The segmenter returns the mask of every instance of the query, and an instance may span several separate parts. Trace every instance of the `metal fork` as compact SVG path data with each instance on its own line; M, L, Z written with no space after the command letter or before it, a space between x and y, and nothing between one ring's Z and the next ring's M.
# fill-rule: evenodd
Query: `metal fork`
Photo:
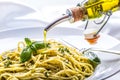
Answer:
M75 46L64 40L61 40L66 43L70 46L73 47L78 50L84 52L82 51L87 51L87 50L100 52L108 53L113 54L120 55L120 51L116 50L109 50L103 49L91 48L86 49L86 48L79 49Z

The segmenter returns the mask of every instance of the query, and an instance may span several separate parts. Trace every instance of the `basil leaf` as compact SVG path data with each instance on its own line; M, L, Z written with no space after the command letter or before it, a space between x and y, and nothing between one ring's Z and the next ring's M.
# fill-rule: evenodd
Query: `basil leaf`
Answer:
M29 60L31 57L33 52L31 48L27 47L26 48L25 47L21 53L20 58L21 63L22 62L25 62Z
M30 42L32 41L28 38L25 38L25 41L27 45L23 50L21 53L20 57L20 61L23 62L24 62L28 61L31 57L32 53L38 53L37 52L38 49L42 49L49 46L48 45L48 44L41 41ZM33 54L33 55L34 55L35 54Z
M29 46L32 44L32 43L30 39L28 38L26 38L24 39L28 47Z
M45 43L41 41L36 41L32 43L31 48L32 49L35 51L39 50L37 49L42 49L46 47L48 47L47 43Z

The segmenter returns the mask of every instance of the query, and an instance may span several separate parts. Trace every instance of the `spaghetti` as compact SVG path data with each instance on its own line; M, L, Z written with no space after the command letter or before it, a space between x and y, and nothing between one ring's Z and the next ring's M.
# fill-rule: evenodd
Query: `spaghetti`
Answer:
M22 42L21 41L18 45L18 48L10 51L7 51L1 54L0 57L0 80L83 80L87 77L88 77L93 74L94 70L93 66L90 63L89 59L83 56L82 53L73 48L67 46L61 43L54 40L47 40L46 43L48 43L48 46L44 48L40 49L39 49L31 55L31 57L28 61L24 62L20 62L20 56L22 51L26 46L26 44ZM23 45L22 47L20 46Z

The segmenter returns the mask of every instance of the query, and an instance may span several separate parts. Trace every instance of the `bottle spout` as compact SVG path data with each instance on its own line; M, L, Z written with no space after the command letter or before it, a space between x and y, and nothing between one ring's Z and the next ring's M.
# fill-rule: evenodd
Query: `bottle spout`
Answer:
M44 30L47 32L48 31L53 27L56 25L68 20L69 19L69 15L68 14L64 15L64 16L59 18L59 19L56 20L51 23L46 27L45 28Z
M62 17L56 20L50 24L46 27L45 28L44 30L47 31L49 30L56 25L61 23L67 20L72 23L80 20L84 20L86 13L84 7L80 7L76 6L78 7L74 7L66 10L66 15L65 15Z

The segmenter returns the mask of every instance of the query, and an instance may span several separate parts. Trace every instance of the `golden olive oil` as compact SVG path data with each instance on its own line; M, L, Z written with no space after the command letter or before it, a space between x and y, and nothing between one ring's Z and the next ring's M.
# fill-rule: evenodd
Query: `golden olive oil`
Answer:
M44 40L43 40L45 44L45 48L46 47L46 43L47 31L45 30L44 29L43 34Z
M43 31L43 35L44 39L43 37L44 40L43 40L45 44L45 48L47 48L47 43L46 45L47 41L46 43L47 31L45 30Z
M103 14L109 11L113 12L118 10L120 6L120 0L87 0L89 1L84 4L84 5L87 11L87 15L89 19L94 18L98 18L102 16L102 14Z

